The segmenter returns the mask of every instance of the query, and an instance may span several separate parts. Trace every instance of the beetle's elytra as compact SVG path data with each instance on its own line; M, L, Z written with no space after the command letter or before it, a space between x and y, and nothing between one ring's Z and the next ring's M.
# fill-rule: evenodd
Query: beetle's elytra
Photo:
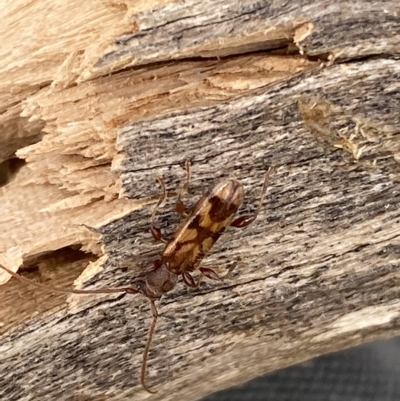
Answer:
M36 283L0 265L0 267L11 275L24 282L52 291L80 294L119 293L123 292L131 294L140 293L149 299L153 318L149 331L143 355L140 380L143 387L146 391L153 393L146 384L145 378L148 355L158 316L155 302L175 287L180 277L187 286L198 287L200 280L192 276L193 272L197 270L204 276L213 280L222 280L230 275L237 263L232 264L226 275L221 276L212 269L200 266L202 260L217 240L228 226L240 228L245 227L255 220L261 207L271 169L265 175L262 192L257 210L252 214L235 217L236 213L243 201L244 195L243 185L235 179L229 179L219 182L201 197L190 212L186 213L181 197L188 187L190 180L190 163L186 162L187 177L186 181L179 193L176 204L176 211L185 217L170 240L165 239L155 222L158 209L167 196L164 180L160 176L158 179L163 189L163 193L153 211L151 222L151 231L154 238L165 243L165 247L159 258L149 263L144 278L136 281L129 287L91 289L86 290L59 288Z

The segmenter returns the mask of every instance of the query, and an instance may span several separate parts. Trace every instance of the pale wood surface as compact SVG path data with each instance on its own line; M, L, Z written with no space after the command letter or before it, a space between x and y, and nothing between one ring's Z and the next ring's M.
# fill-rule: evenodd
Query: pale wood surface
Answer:
M148 303L141 296L69 296L50 294L25 286L0 272L1 329L0 396L8 400L56 400L194 399L261 374L332 351L400 333L400 221L399 60L400 49L399 6L397 1L373 2L270 2L241 1L201 2L136 1L91 3L92 2L4 1L7 12L1 17L0 68L0 161L0 174L7 183L0 188L0 262L15 271L22 267L27 277L56 285L91 283L99 286L129 284L140 271L140 266L158 256L163 246L153 242L149 230L151 209L160 191L154 177L163 173L172 196L184 178L183 161L190 157L194 176L185 202L191 206L206 189L221 177L234 176L243 182L247 191L243 210L255 208L265 170L271 165L276 168L258 221L245 230L228 230L203 263L223 270L238 257L242 259L232 278L222 284L206 282L196 291L180 285L159 303L160 319L150 358L149 383L160 390L153 397L139 389L138 372L149 321ZM170 198L158 217L163 228L170 235L179 219ZM100 234L83 228L82 223L98 227ZM13 163L15 154L26 163Z

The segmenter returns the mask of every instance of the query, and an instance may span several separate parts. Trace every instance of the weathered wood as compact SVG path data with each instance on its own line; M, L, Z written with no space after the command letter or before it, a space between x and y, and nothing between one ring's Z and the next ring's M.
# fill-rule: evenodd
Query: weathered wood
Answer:
M223 283L206 282L196 291L180 285L159 303L160 319L150 356L149 382L160 390L152 399L193 399L314 356L400 333L400 222L399 62L400 38L398 1L338 3L308 1L282 3L246 1L196 2L133 2L84 5L73 2L35 1L24 6L22 0L1 18L0 31L10 39L0 43L3 64L0 68L0 155L5 177L14 153L24 161L0 190L0 263L45 283L105 286L128 284L140 273L140 266L158 256L163 246L153 242L149 230L149 217L159 190L153 178L163 173L171 195L158 219L169 235L180 219L173 211L174 193L184 177L183 161L191 158L193 177L186 203L190 206L208 187L222 177L232 176L242 180L247 191L244 209L253 209L261 187L263 174L271 164L276 168L259 219L246 230L228 230L205 260L204 266L217 266L222 271L239 256L242 261L231 279ZM138 385L138 372L150 319L147 301L139 296L69 296L49 294L25 286L0 271L1 331L0 396L8 400L116 400L148 398ZM102 236L85 228L82 223L97 227Z

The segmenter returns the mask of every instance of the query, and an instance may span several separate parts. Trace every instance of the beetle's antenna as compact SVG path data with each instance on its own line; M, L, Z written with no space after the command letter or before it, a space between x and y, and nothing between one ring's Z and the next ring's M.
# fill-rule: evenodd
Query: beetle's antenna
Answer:
M167 193L166 189L165 182L162 176L157 176L157 179L160 184L162 189L162 193L157 203L153 209L151 219L151 232L153 236L157 241L161 241L165 243L167 242L162 236L161 228L156 225L156 217L160 207L163 203L167 197Z
M165 183L163 176L157 176L156 178L160 185L162 189L162 193L157 203L153 209L152 214L152 225L154 225L155 224L156 216L160 207L163 203L167 197L167 193Z
M36 282L26 278L20 274L16 273L11 270L0 264L0 268L5 271L13 277L26 284L34 285L36 287L44 289L48 291L55 292L63 293L86 294L101 294L120 293L127 292L131 293L135 293L140 292L132 287L103 288L83 290L81 289L71 289L59 287L51 286L44 284Z
M153 320L149 330L144 352L143 353L143 357L141 369L141 378L140 376L141 383L144 389L148 392L152 394L154 394L158 391L153 391L149 389L145 382L146 371L147 365L147 361L150 347L155 329L157 321L158 316L158 312L154 300L150 300L151 310L153 318Z

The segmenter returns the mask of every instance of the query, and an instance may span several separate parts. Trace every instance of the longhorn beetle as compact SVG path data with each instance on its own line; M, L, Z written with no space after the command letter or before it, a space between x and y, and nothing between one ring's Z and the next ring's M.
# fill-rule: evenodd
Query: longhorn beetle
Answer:
M151 232L155 240L163 241L166 245L160 257L147 265L144 279L136 280L131 287L104 288L81 290L55 287L33 282L1 265L0 267L14 277L24 282L47 290L66 293L85 294L123 293L132 294L140 293L149 299L153 319L149 330L142 361L140 380L144 389L150 393L155 393L146 385L145 378L149 351L156 325L158 314L155 302L175 287L180 276L188 287L198 287L201 275L196 281L191 273L197 270L206 277L212 280L223 280L229 276L238 263L233 264L225 275L220 275L212 269L200 266L201 261L217 240L228 226L240 228L246 227L255 220L260 210L272 168L265 174L263 186L258 206L253 214L243 215L234 219L236 213L243 201L244 193L243 185L235 179L229 179L219 182L200 198L189 214L185 212L185 207L181 199L183 193L187 191L190 181L190 163L186 160L186 181L179 191L176 203L176 211L185 218L169 241L162 236L161 230L155 223L157 211L167 196L166 187L162 177L157 177L162 189L162 194L152 212L151 225Z

